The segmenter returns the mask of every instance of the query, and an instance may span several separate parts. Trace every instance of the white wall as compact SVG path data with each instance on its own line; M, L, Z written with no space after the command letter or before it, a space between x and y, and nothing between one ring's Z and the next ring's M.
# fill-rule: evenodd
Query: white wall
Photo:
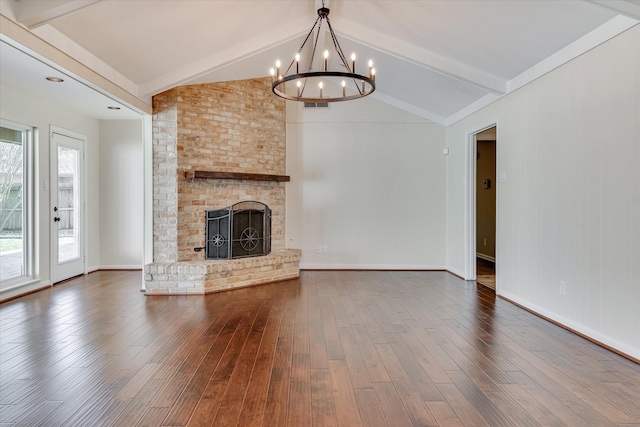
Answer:
M287 102L287 172L293 180L287 185L287 247L302 249L301 268L439 269L445 267L445 159L442 153L445 143L445 128L370 98L331 105L329 109L303 109L301 103ZM316 254L316 245L326 245L328 253Z
M453 271L464 271L464 243L465 175L467 135L498 118L498 172L507 171L507 182L498 182L498 210L497 289L498 293L634 357L640 357L640 176L640 25L626 32L531 83L475 114L447 128L447 144L450 149L447 165L447 266ZM566 295L560 295L560 281L566 282Z
M37 128L38 135L35 147L36 163L37 161L36 176L37 188L35 192L37 213L36 220L36 233L37 258L35 266L41 282L34 284L31 288L50 285L50 228L52 224L50 213L50 191L45 190L44 183L50 180L50 155L49 130L51 125L78 133L87 137L86 152L86 182L87 188L86 213L87 218L86 227L89 243L86 249L87 263L90 270L100 265L100 234L99 225L100 221L99 198L99 121L85 116L79 112L71 110L10 86L0 84L0 116L4 119ZM3 293L0 298L6 298L30 289L18 289L11 293Z
M142 120L112 121L102 120L100 124L100 202L101 220L100 224L101 268L142 268L143 244L143 135Z

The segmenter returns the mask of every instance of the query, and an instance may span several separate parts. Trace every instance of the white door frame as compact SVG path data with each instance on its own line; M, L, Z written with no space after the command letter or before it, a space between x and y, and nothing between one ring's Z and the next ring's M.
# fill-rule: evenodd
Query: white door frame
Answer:
M477 152L476 135L492 127L496 127L496 235L495 250L496 266L496 293L498 289L498 280L497 271L499 255L498 247L499 243L498 235L499 229L498 223L499 209L500 185L498 175L500 161L499 148L499 136L500 130L498 119L490 120L483 126L478 127L466 133L466 152L465 181L466 185L465 206L465 280L476 280L476 233L476 168Z
M49 132L50 154L50 172L51 188L53 189L53 184L54 172L57 177L57 171L54 171L52 167L53 160L58 154L56 149L57 145L53 141L53 133L77 140L81 141L83 157L78 161L80 165L79 178L81 185L80 193L83 199L78 208L79 210L78 215L79 221L78 228L82 241L80 245L81 249L82 274L88 274L87 258L88 238L86 230L86 202L88 194L87 192L86 173L87 168L86 161L86 147L87 137L79 133L51 125ZM50 230L50 244L49 248L50 256L50 273L51 283L55 283L65 279L57 279L54 274L57 268L58 260L56 256L59 251L53 249L53 245L57 245L57 234L54 236L55 231L58 227L54 225L53 218L53 207L57 200L57 194L51 190L48 209L48 213Z

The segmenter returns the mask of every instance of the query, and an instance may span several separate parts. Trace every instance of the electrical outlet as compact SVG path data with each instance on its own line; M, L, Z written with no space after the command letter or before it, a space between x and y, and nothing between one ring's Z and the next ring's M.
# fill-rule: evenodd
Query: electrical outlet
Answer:
M488 239L484 238L484 246L487 246L487 240Z
M322 245L318 244L316 248L316 252L318 253L322 253Z
M559 291L560 295L565 296L566 294L566 282L561 280L559 284Z

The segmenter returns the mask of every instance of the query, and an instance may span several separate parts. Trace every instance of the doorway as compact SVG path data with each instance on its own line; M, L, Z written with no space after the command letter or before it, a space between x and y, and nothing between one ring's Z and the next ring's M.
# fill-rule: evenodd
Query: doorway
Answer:
M476 258L476 282L493 289L496 288L495 270L496 253L496 144L497 128L494 126L475 134L476 165L475 170L475 188L476 196L475 200L476 234L475 244Z
M78 135L70 136L69 132L52 129L50 134L51 150L51 257L51 275L52 283L56 283L85 273L84 190L85 186L84 167L84 149L85 141L84 137Z
M465 279L474 281L492 289L498 289L497 273L499 248L498 241L498 217L497 208L499 196L497 190L497 170L499 165L498 146L498 124L497 120L468 133L466 177L467 187L465 214ZM502 175L501 171L499 180L503 182Z

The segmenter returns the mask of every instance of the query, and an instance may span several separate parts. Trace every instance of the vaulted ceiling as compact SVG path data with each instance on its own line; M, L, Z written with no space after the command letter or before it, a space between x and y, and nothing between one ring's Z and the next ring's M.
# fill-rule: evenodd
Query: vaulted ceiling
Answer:
M377 90L372 96L435 122L446 125L510 92L634 25L640 20L640 0L324 0L331 10L330 18L345 53L355 52L364 61L372 58L377 68ZM267 76L276 58L288 62L297 50L315 20L321 0L8 0L2 0L2 13L87 65L136 96L148 102L153 95L179 85Z

